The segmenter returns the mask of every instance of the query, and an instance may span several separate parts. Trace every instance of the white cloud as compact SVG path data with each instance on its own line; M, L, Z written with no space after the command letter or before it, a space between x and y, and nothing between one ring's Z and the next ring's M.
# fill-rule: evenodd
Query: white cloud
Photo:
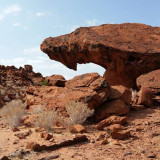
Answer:
M16 15L23 10L22 9L19 5L12 5L2 10L2 12L0 14L0 20L3 20L7 15L11 15L12 14Z
M23 53L26 55L34 55L32 56L37 55L42 54L42 53L39 46L37 47L27 48L23 50Z
M97 20L95 18L94 20L90 20L86 21L86 24L89 26L93 26L97 25Z
M49 13L39 12L38 13L37 11L36 16L41 17L39 16L44 16L49 15Z
M18 27L22 25L18 22L14 22L16 23L13 23L13 26Z
M18 5L12 5L3 10L3 14L5 15L10 14L16 14L21 11L22 11L22 8Z
M63 75L66 79L70 79L77 75L83 74L89 72L87 73L93 72L97 72L102 75L104 75L103 74L105 70L101 67L95 64L89 63L91 64L79 64L77 68L77 71L72 71L74 70L69 69L59 62L53 61L55 60L50 60L48 56L42 52L40 50L38 45L37 47L27 48L22 51L23 53L21 57L16 57L11 59L9 58L4 59L0 59L0 64L3 65L13 65L17 67L24 66L25 64L29 64L32 65L35 72L39 72L43 74L43 76L49 76L55 74L59 74Z

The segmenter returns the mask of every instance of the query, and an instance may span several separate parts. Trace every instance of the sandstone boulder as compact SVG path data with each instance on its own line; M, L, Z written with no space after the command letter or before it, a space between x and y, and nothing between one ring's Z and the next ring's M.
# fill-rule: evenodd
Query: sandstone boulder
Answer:
M118 99L108 103L108 102L103 103L103 104L96 109L96 118L97 122L99 120L101 120L108 117L112 115L121 115L125 114L129 112L129 108L123 101Z
M48 80L49 84L52 86L64 87L66 82L65 78L61 75L51 75L53 76L48 76L44 79Z
M121 140L124 139L128 138L130 135L130 131L125 129L124 127L119 124L114 124L110 126L109 125L107 132L108 130L108 132L111 136L112 138Z
M131 89L129 89L123 86L119 85L120 86L111 86L111 90L108 98L112 100L119 99L120 99L126 103L126 104L130 104L131 103L132 93Z
M105 101L106 101L109 93L110 88L105 79L96 73L90 73L78 76L66 82L66 87L46 86L37 86L29 87L26 91L27 95L26 96L26 103L28 107L28 108L32 109L41 105L49 109L57 108L61 110L61 111L65 111L65 105L70 101L79 101L84 103L87 104L90 109L93 109L97 107Z
M111 116L106 119L103 120L98 123L97 128L97 129L102 130L104 127L115 124L122 124L126 122L127 121L127 117L123 117L117 116L113 115L115 116Z
M148 88L152 89L155 93L156 93L160 92L160 69L158 70L156 70L140 76L137 78L137 86L140 88L145 88L143 87ZM160 61L159 62L160 64Z
M24 70L27 72L33 72L33 67L30 65L24 65Z
M153 99L152 101L153 96L153 92L150 88L146 88L145 87L141 88L141 90L137 93L138 97L138 99L137 104L140 105L140 104L144 105L148 107L152 107L153 103Z
M122 85L127 87L132 88L136 87L136 78L144 73L146 73L160 68L159 61L160 63L160 50L159 46L160 42L160 27L153 27L148 25L133 23L126 23L122 24L106 24L98 26L90 27L82 27L77 29L70 34L65 35L56 37L50 37L44 40L41 45L41 50L45 53L52 59L60 62L66 66L71 69L77 70L77 64L88 63L92 62L101 66L106 69L104 76L107 81L111 85Z
M78 125L74 125L69 127L69 131L72 133L85 133L86 131L85 127L83 125L77 124Z

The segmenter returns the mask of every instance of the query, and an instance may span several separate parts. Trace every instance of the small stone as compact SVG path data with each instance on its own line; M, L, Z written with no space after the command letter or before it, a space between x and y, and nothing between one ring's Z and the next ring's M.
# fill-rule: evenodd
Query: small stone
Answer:
M49 133L43 132L45 133L41 133L41 138L44 138L45 140L49 140L53 138L53 135Z
M121 140L129 137L130 135L130 131L128 130L124 130L126 129L122 126L118 124L113 124L115 125L111 125L111 126L107 128L107 133L108 131L109 135L111 135L112 138L116 139L120 139Z
M21 131L17 128L15 127L11 130L14 132Z
M97 137L96 141L97 140L98 141L104 139L106 135L106 133L100 133Z
M72 133L85 133L86 131L85 127L83 125L77 124L78 125L74 125L69 127L69 131Z
M28 142L26 146L26 149L36 150L40 148L40 145L36 142Z
M108 140L107 139L103 139L105 140L100 141L100 144L103 145L108 144Z
M127 152L123 154L125 155L124 156L132 155L132 152Z
M11 160L6 156L4 156L0 159L3 160Z

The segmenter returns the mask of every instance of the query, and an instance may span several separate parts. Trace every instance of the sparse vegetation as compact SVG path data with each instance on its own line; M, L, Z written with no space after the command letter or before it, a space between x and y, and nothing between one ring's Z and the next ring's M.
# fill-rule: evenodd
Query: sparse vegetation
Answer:
M81 102L71 101L64 107L66 107L67 113L69 116L71 123L72 124L82 124L86 121L87 117L89 117L93 115L94 111L92 108L92 110L88 108L89 107L85 104Z
M46 79L38 84L42 85L40 86L49 86L49 81Z
M46 131L51 132L53 131L53 125L55 125L59 120L61 123L62 115L60 115L60 113L55 110L46 110L41 112L37 115L38 117L35 123L35 126L40 127L42 127L46 129Z
M4 119L5 123L11 127L12 128L17 127L20 123L24 115L27 113L25 107L24 103L20 100L14 100L12 101L7 104L0 110L0 114Z

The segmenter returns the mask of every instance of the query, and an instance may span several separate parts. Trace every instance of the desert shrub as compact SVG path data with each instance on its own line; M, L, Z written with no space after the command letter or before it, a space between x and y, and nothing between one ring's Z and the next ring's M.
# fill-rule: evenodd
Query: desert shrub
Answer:
M137 97L137 91L132 89L131 88L132 94L132 98L131 99L133 103L136 99Z
M24 115L27 113L25 107L24 103L20 100L14 100L8 103L0 110L0 114L4 119L5 123L9 125L12 128L17 127L20 123Z
M62 116L61 114L60 116L60 113L53 109L54 110L44 110L37 115L38 118L37 119L35 123L35 126L40 127L42 127L46 129L46 131L51 132L53 131L53 125L55 125L57 121L60 121Z
M70 101L65 107L67 111L68 116L69 114L70 123L73 124L83 124L86 120L89 117L93 115L94 111L92 108L92 110L88 108L89 107L85 104L81 102L75 101Z
M45 80L39 83L41 86L49 86L49 84L48 80L45 79Z

